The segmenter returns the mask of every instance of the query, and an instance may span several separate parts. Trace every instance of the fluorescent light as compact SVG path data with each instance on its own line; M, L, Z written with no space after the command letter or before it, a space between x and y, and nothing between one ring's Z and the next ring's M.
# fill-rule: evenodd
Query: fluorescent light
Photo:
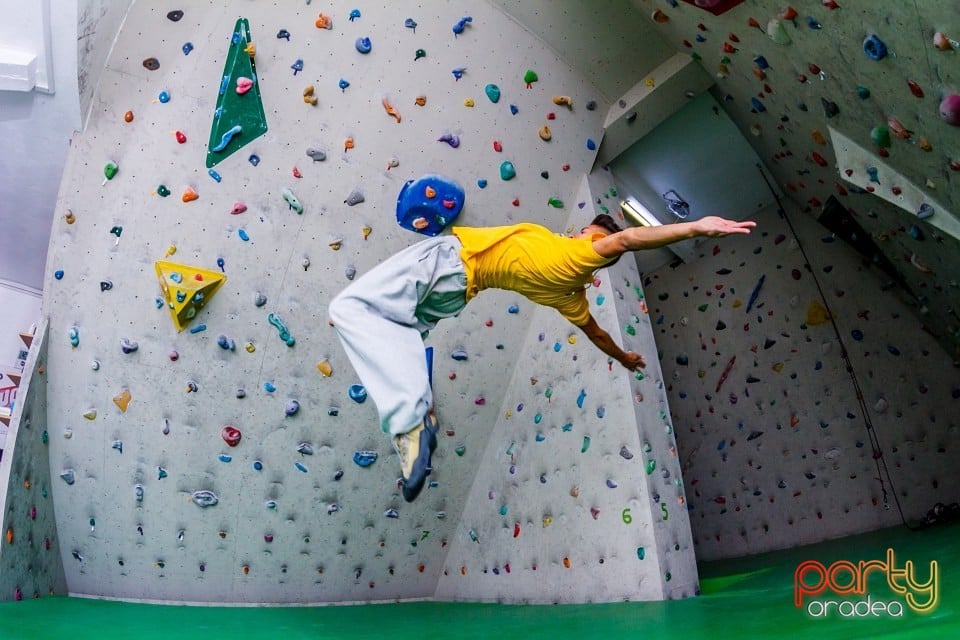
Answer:
M623 213L638 225L649 227L662 225L661 221L654 216L644 205L632 197L628 197L620 204Z

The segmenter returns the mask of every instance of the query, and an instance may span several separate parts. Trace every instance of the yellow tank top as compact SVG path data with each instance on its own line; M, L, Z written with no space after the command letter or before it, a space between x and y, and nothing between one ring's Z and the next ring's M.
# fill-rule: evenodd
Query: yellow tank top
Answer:
M510 290L522 294L533 302L555 308L566 318L578 327L587 324L589 317L589 308L584 287L594 280L593 272L611 260L601 256L593 249L592 242L599 235L589 238L569 238L555 234L545 227L528 222L510 226L477 228L467 227L455 227L451 230L463 245L460 255L464 263L467 280L467 302L484 289L495 288Z

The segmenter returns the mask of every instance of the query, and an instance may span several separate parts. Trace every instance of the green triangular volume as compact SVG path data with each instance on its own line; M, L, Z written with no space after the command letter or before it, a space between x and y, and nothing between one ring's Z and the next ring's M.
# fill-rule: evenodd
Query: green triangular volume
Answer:
M211 130L206 159L206 168L213 167L242 147L267 132L267 125L253 56L248 19L240 18L236 22L225 64ZM243 77L253 80L253 86L244 94L236 93L237 79Z

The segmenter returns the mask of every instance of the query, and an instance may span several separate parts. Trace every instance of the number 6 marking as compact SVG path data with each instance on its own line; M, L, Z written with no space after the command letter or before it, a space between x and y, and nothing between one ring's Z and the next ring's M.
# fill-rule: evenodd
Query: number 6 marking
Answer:
M631 524L633 519L630 513L630 508L625 508L622 512L622 519L624 523L628 525Z

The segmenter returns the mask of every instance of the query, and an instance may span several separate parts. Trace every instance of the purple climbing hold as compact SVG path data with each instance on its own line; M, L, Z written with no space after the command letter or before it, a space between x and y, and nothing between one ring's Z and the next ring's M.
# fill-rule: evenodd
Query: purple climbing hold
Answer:
M456 135L447 133L438 138L438 141L445 142L452 148L457 148L460 143L459 137Z

